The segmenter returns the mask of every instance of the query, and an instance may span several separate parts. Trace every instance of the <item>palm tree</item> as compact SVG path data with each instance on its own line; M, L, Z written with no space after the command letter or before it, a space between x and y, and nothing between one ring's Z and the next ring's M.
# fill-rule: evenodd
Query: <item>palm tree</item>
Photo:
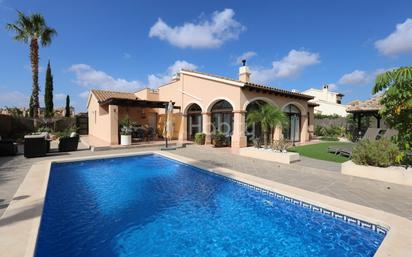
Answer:
M18 20L14 23L8 23L5 28L9 30L15 32L14 40L30 44L30 57L32 73L32 93L31 98L32 102L32 106L29 107L33 109L33 115L36 119L38 117L39 101L39 84L38 80L39 62L39 39L43 47L47 46L51 43L53 35L54 37L57 33L56 30L47 26L44 17L40 14L36 13L29 16L24 15L21 11L17 11L18 16Z
M411 128L412 120L412 67L401 67L401 68L390 70L378 75L373 90L373 94L383 91L380 102L383 107L380 111L381 116L385 118L385 123L398 131L398 136L396 137L396 141L401 150L408 151L412 150L412 132ZM412 164L412 157L407 157L405 153L401 160L408 164Z
M268 146L268 133L274 128L278 125L285 124L286 118L284 114L278 107L265 103L258 108L253 110L248 113L246 118L247 126L251 126L255 123L260 122L262 130L265 148Z

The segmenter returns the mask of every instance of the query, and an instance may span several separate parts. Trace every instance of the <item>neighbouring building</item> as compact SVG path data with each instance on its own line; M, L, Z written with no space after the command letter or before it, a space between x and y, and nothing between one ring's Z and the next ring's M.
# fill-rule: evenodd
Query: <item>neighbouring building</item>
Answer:
M265 103L277 106L285 112L288 121L285 126L276 128L274 132L274 139L284 138L291 141L304 142L309 141L313 133L314 109L318 104L311 102L314 97L309 95L268 86L256 84L250 81L250 73L248 67L244 65L239 70L239 79L233 79L200 72L183 69L172 78L170 82L154 90L147 88L134 93L91 90L87 102L89 125L89 136L96 138L110 145L119 144L119 122L127 115L139 124L148 127L153 127L161 134L165 118L164 109L170 100L175 106L174 118L175 138L181 141L192 140L197 132L202 132L206 134L206 143L211 143L211 136L214 132L219 131L230 137L231 147L235 148L244 147L251 143L254 137L260 137L260 129L252 128L247 128L245 120L248 112L258 104Z
M342 103L342 99L344 95L340 93L330 91L329 86L325 84L322 89L310 88L302 93L313 96L315 98L311 101L319 105L314 108L315 113L319 114L328 115L338 115L344 117L347 115L346 108L348 107Z
M9 108L5 107L7 108L0 108L0 114L14 116L29 117L29 109L24 107L17 107ZM65 107L58 107L54 109L54 117L64 117L66 112L66 111ZM45 112L45 108L40 106L39 111L39 117L43 119ZM74 117L75 115L75 108L71 106L70 109L70 117Z

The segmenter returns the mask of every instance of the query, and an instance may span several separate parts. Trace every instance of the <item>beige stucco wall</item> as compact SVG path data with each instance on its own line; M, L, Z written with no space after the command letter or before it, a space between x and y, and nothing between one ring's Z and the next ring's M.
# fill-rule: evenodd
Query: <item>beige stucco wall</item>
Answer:
M246 145L245 126L245 118L247 105L255 100L262 100L282 108L289 104L294 104L301 110L301 143L310 140L310 131L313 131L313 125L308 124L308 120L313 121L313 107L309 108L306 100L292 97L275 95L258 92L250 91L243 88L240 82L231 82L226 80L210 78L201 74L182 72L178 79L160 87L154 91L150 89L144 89L135 93L138 98L145 100L173 101L175 105L182 108L175 111L174 123L175 133L174 137L185 141L187 137L187 120L186 113L191 104L196 103L202 108L203 131L207 136L207 140L210 139L210 113L211 109L216 102L220 100L226 100L233 106L234 119L232 141L232 146L238 147L242 147ZM106 117L107 111L97 105L97 101L91 101L89 108L89 124L90 133L107 141L110 137L110 143L116 142L108 134L106 127L114 117ZM163 109L153 109L149 111L158 113L157 126L161 131L162 121ZM133 116L137 120L141 119L141 110L134 108L129 108L129 116ZM119 119L123 117L126 111L126 108L119 108ZM281 138L281 128L277 127L275 134L276 139ZM98 110L97 121L93 120L95 110Z
M150 88L145 88L141 90L134 93L139 99L154 101L160 100L159 99L159 95L158 90L148 89Z
M115 128L113 123L117 118L117 106L113 106L109 107L108 105L104 106L100 106L97 100L92 93L89 100L88 110L89 128L89 135L90 135L109 144L117 144L117 124ZM114 132L116 135L116 137L113 136Z

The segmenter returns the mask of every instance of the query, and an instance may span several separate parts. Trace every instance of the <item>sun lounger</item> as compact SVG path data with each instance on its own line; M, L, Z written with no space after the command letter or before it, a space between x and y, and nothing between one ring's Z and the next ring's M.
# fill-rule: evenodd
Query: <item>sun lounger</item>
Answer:
M363 135L362 139L375 140L376 140L379 133L382 129L378 128L368 128L364 135Z
M398 131L394 129L387 129L383 136L383 138L390 139L393 137L398 135Z

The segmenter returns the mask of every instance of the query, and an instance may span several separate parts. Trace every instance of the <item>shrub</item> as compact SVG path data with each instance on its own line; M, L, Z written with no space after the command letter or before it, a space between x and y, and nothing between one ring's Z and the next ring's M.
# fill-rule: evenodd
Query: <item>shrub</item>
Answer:
M224 134L221 132L215 132L212 136L213 143L215 147L221 147L226 145L226 138L225 134Z
M200 133L196 133L195 136L195 143L200 145L204 145L205 143L206 134L202 133L198 132Z
M316 125L315 128L315 135L317 136L336 137L340 136L344 134L345 130L344 128L339 126L333 125L326 127L327 126L322 126Z
M282 151L282 152L288 149L291 145L291 143L284 139L280 139L282 140L274 140L272 144L271 148L276 151Z
M39 127L37 130L38 133L46 132L48 133L52 133L53 131L53 129L48 127L42 126L43 127Z
M399 148L393 143L389 140L385 139L378 140L361 140L354 148L352 154L352 159L355 164L363 165L367 165L381 167L387 167L395 164L400 154Z

